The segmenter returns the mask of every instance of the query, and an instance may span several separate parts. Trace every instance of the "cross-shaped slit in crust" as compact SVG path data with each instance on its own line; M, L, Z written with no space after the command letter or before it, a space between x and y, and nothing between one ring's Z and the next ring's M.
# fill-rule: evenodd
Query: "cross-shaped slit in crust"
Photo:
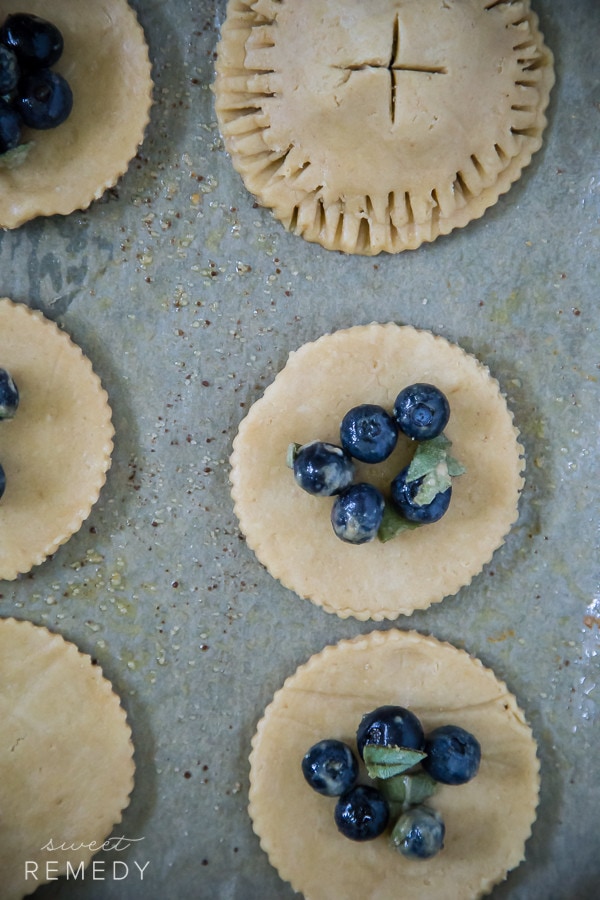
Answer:
M404 71L434 75L447 74L447 68L443 66L434 66L414 64L404 64L397 61L400 54L400 18L398 13L394 20L390 58L388 64L383 64L375 62L365 62L339 67L348 72L376 69L388 70L390 77L390 115L393 124L396 119L397 89L397 73Z

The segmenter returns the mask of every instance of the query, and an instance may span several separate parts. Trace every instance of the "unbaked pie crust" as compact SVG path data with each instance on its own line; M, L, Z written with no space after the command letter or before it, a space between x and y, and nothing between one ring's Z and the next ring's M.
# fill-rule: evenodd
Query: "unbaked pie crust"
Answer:
M18 900L49 880L67 871L67 861L73 872L90 861L92 841L98 849L121 818L133 787L134 768L131 732L119 699L97 664L60 636L29 622L6 619L0 621L0 719L2 723L0 749L0 782L2 786L2 805L0 817L0 866L3 900ZM53 846L88 845L80 850L44 850L50 840ZM27 861L29 877L24 878Z
M516 180L542 142L546 108L554 78L552 53L546 48L528 0L332 0L229 0L216 62L216 112L227 149L246 186L291 231L330 249L369 255L415 248L482 215Z
M23 139L34 142L23 164L14 168L0 167L0 228L12 229L37 216L66 215L78 209L85 209L118 181L127 169L143 139L152 100L151 69L145 37L134 12L125 0L54 0L50 3L45 0L0 0L0 23L11 13L24 11L51 20L61 31L64 38L64 53L53 68L64 76L72 88L74 99L73 109L68 119L56 129L45 131L25 130Z
M300 595L343 617L382 620L425 608L467 585L500 546L517 517L518 498L523 485L523 449L499 385L486 367L456 345L428 332L391 323L359 326L326 335L290 354L287 364L249 411L234 440L230 474L235 511L248 545L273 576ZM430 382L447 395L452 413L445 433L453 441L452 453L466 468L466 474L454 480L450 509L439 522L406 532L383 544L378 540L358 546L345 543L334 535L330 520L331 498L315 497L299 489L285 460L288 444L322 440L338 444L341 419L350 408L363 403L379 404L391 412L398 392L414 382ZM373 466L357 463L356 481L367 480L388 494L391 481L412 456L411 442L401 435L394 453L383 463Z
M13 579L42 562L80 528L98 497L110 465L114 432L107 395L87 358L76 344L51 321L38 312L5 298L0 300L0 366L12 374L20 393L19 407L13 419L0 421L0 461L6 473L6 490L0 501L0 579Z
M450 645L417 633L393 630L373 633L331 646L316 655L288 678L264 713L252 742L249 813L262 847L281 876L308 900L366 897L378 900L470 900L486 893L524 859L524 846L536 816L539 788L539 768L535 741L513 694L480 661ZM444 724L457 724L475 734L482 747L482 761L476 778L462 786L444 786L426 803L440 811L446 824L445 848L432 860L408 860L391 848L384 836L360 845L338 834L333 818L335 800L318 795L306 784L301 771L301 758L313 744L324 738L338 738L356 749L355 734L362 715L384 704L406 706L420 718L426 732Z

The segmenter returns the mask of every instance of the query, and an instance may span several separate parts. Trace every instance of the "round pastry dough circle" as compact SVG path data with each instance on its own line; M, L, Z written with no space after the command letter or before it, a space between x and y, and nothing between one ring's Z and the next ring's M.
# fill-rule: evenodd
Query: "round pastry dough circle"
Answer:
M514 696L480 661L450 645L417 633L394 631L372 633L328 647L298 669L275 695L257 728L250 757L250 816L262 847L281 876L308 900L328 900L333 897L375 897L379 900L397 900L400 884L402 900L469 900L485 894L524 858L524 846L536 816L539 788L539 767L534 739ZM333 818L334 800L318 795L307 786L301 771L301 758L314 743L329 736L346 742L356 751L355 735L361 716L385 703L406 706L420 718L426 732L444 724L456 724L474 733L482 746L482 761L476 778L461 787L442 786L427 803L441 812L446 825L445 848L430 861L409 861L389 847L385 837L359 845L338 834Z
M59 863L49 869L52 877L66 872L67 860L75 872L82 861L86 866L93 854L89 847L93 841L98 849L121 818L122 810L128 805L134 777L133 746L125 712L99 666L63 638L29 622L8 619L0 620L0 716L2 723L2 741L0 747L0 778L2 785L2 815L0 819L0 870L2 874L2 895L5 900L18 900L46 881L46 862ZM54 848L62 844L88 847L76 851L43 850L51 840ZM25 878L25 862L29 861L29 878ZM35 870L37 881L30 874Z
M233 445L230 474L235 510L247 542L272 575L301 596L342 617L382 620L428 607L468 584L502 543L516 518L524 464L517 431L497 383L486 367L458 347L431 333L389 323L358 326L326 335L290 354L289 361L241 423ZM406 532L384 544L377 540L358 546L344 543L334 535L330 521L331 498L314 497L299 489L285 460L288 445L317 439L339 444L339 426L347 410L362 403L375 403L391 411L399 390L416 381L436 384L448 397L452 414L445 434L453 441L452 453L467 469L466 474L454 480L450 509L439 522ZM390 482L411 457L410 441L401 436L392 457L376 467L357 463L356 479L374 483L388 495Z
M478 217L515 181L541 144L549 93L554 80L552 54L546 49L528 0L498 3L491 0L370 0L341 0L325 4L320 0L229 0L216 67L216 111L226 146L248 189L290 230L329 249L368 255L414 248Z
M65 333L40 313L4 298L0 300L0 366L13 376L20 393L19 407L13 419L0 422L0 461L6 473L6 490L0 501L0 578L11 580L42 562L79 529L98 497L109 467L114 435L107 395L89 361Z
M30 0L25 4L16 0L0 0L0 23L10 13L26 11L50 20L61 30L65 43L63 55L53 68L67 79L73 91L74 103L71 115L60 127L47 131L24 131L23 141L33 141L25 162L14 168L0 167L0 227L12 229L37 216L66 215L77 209L85 209L123 176L142 141L149 118L152 95L151 67L144 35L133 10L125 0L105 0L101 3L76 0Z

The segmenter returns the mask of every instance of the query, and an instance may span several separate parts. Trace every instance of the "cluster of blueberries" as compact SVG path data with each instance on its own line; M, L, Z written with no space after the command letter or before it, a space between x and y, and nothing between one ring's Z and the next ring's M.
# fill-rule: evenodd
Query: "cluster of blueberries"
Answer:
M429 859L443 849L445 826L440 814L422 801L434 794L439 784L462 785L471 780L479 770L481 749L478 741L471 733L456 725L446 725L435 729L426 736L420 721L412 712L400 706L386 705L364 715L357 730L356 741L359 754L377 785L358 783L359 764L349 745L336 739L324 739L311 747L302 759L302 772L308 784L318 793L328 797L337 797L334 813L334 820L340 833L353 841L368 841L380 836L396 818L390 837L393 847L408 858Z
M21 142L23 126L33 129L44 130L56 127L66 120L72 110L73 100L71 88L65 78L51 68L61 57L64 44L61 32L53 23L34 15L22 13L8 15L0 29L0 154L16 149Z
M18 389L11 375L4 369L0 368L0 421L13 418L17 410L19 403L19 394ZM0 499L4 493L6 485L6 478L3 466L0 463Z
M373 404L363 404L353 408L343 418L340 429L340 446L317 440L301 446L293 445L291 464L297 484L308 493L319 496L336 496L331 513L331 520L335 534L345 542L361 544L371 540L378 534L384 514L385 500L380 490L366 482L354 483L354 459L371 464L382 462L393 452L400 432L419 442L429 441L441 435L448 422L450 411L447 399L441 390L429 383L416 383L405 388L397 395L392 416L383 407ZM410 466L405 466L391 483L391 498L394 508L409 522L424 524L437 522L448 509L452 490L451 486L435 495L429 503L419 502L419 490L426 476L411 480L407 477Z

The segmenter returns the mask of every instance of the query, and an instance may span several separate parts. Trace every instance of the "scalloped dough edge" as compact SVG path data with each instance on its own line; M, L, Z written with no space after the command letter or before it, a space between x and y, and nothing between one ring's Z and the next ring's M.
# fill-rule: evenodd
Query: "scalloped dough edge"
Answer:
M124 748L123 759L127 758L127 772L113 809L107 809L103 816L95 821L94 827L98 833L102 832L102 838L95 837L99 845L106 840L114 828L122 822L124 812L129 807L135 783L135 775L136 767L134 757L135 750L127 714L118 695L115 691L111 682L104 674L101 667L86 653L82 651L71 641L42 625L38 625L28 620L8 617L0 619L0 632L10 629L17 635L27 629L31 637L30 644L36 642L40 652L47 653L53 650L66 658L71 672L83 669L91 676L104 708L108 710L115 727L122 731ZM13 897L28 896L49 879L45 880L39 879L28 891L24 888ZM86 847L83 853L88 857L84 864L86 868L94 853Z
M22 303L17 303L6 297L0 297L0 304L9 304L16 314L26 317L30 317L65 343L68 350L76 359L91 382L95 384L99 401L102 401L103 415L98 424L104 433L104 443L99 447L102 460L96 471L96 477L87 495L80 498L80 505L70 520L50 542L32 555L31 563L9 568L0 572L0 578L10 581L29 571L34 567L41 564L76 533L78 532L94 506L107 479L107 474L111 466L115 432L112 420L112 413L107 392L103 387L99 377L94 370L90 360L68 334L40 312L29 307Z
M253 830L259 840L260 846L270 863L284 881L288 881L295 892L302 893L302 888L299 884L289 881L280 872L277 852L266 837L260 833L255 822L255 787L252 775L252 769L256 762L259 752L258 747L263 732L267 725L269 713L280 701L286 690L294 688L295 681L314 666L320 666L342 649L371 649L376 653L377 647L389 641L395 641L400 647L417 643L422 643L464 656L487 677L494 680L505 693L505 700L509 705L511 714L530 731L535 765L535 780L532 786L535 793L535 804L532 810L532 817L528 832L523 838L523 849L519 859L515 859L507 870L496 877L482 880L479 891L467 900L475 900L488 894L496 886L505 881L510 873L526 860L525 845L531 836L539 805L541 780L540 773L540 761L537 751L537 745L523 711L518 704L516 697L510 692L505 682L497 678L493 670L483 664L480 659L448 642L411 630L391 629L387 631L374 631L329 645L313 655L290 675L276 692L258 722L251 740L248 810Z
M240 442L248 425L248 415L242 420L232 443L232 452L229 459L231 493L234 511L246 543L270 574L300 597L343 619L352 617L360 621L375 621L394 620L400 615L409 615L417 609L424 609L458 593L462 588L468 586L503 545L519 516L519 499L525 483L524 474L526 464L524 446L519 442L520 432L514 423L514 415L507 405L498 380L491 375L489 368L472 354L443 337L426 330L407 325L398 325L392 322L384 323L371 322L367 325L360 325L328 332L290 352L287 361L256 402L268 401L274 391L277 379L288 363L319 342L333 338L343 339L344 335L357 329L407 329L431 340L455 347L475 363L479 374L495 387L498 396L502 399L509 417L514 436L520 467L517 473L516 500L512 519L505 523L496 545L492 547L487 557L481 560L480 568L441 596L435 596L421 606L400 610L396 607L388 607L372 612L369 608L359 609L350 606L340 607L324 598L317 599L309 592L300 592L291 584L285 566L278 567L264 561L262 557L262 547L269 542L248 538L245 516L240 511L237 475Z

